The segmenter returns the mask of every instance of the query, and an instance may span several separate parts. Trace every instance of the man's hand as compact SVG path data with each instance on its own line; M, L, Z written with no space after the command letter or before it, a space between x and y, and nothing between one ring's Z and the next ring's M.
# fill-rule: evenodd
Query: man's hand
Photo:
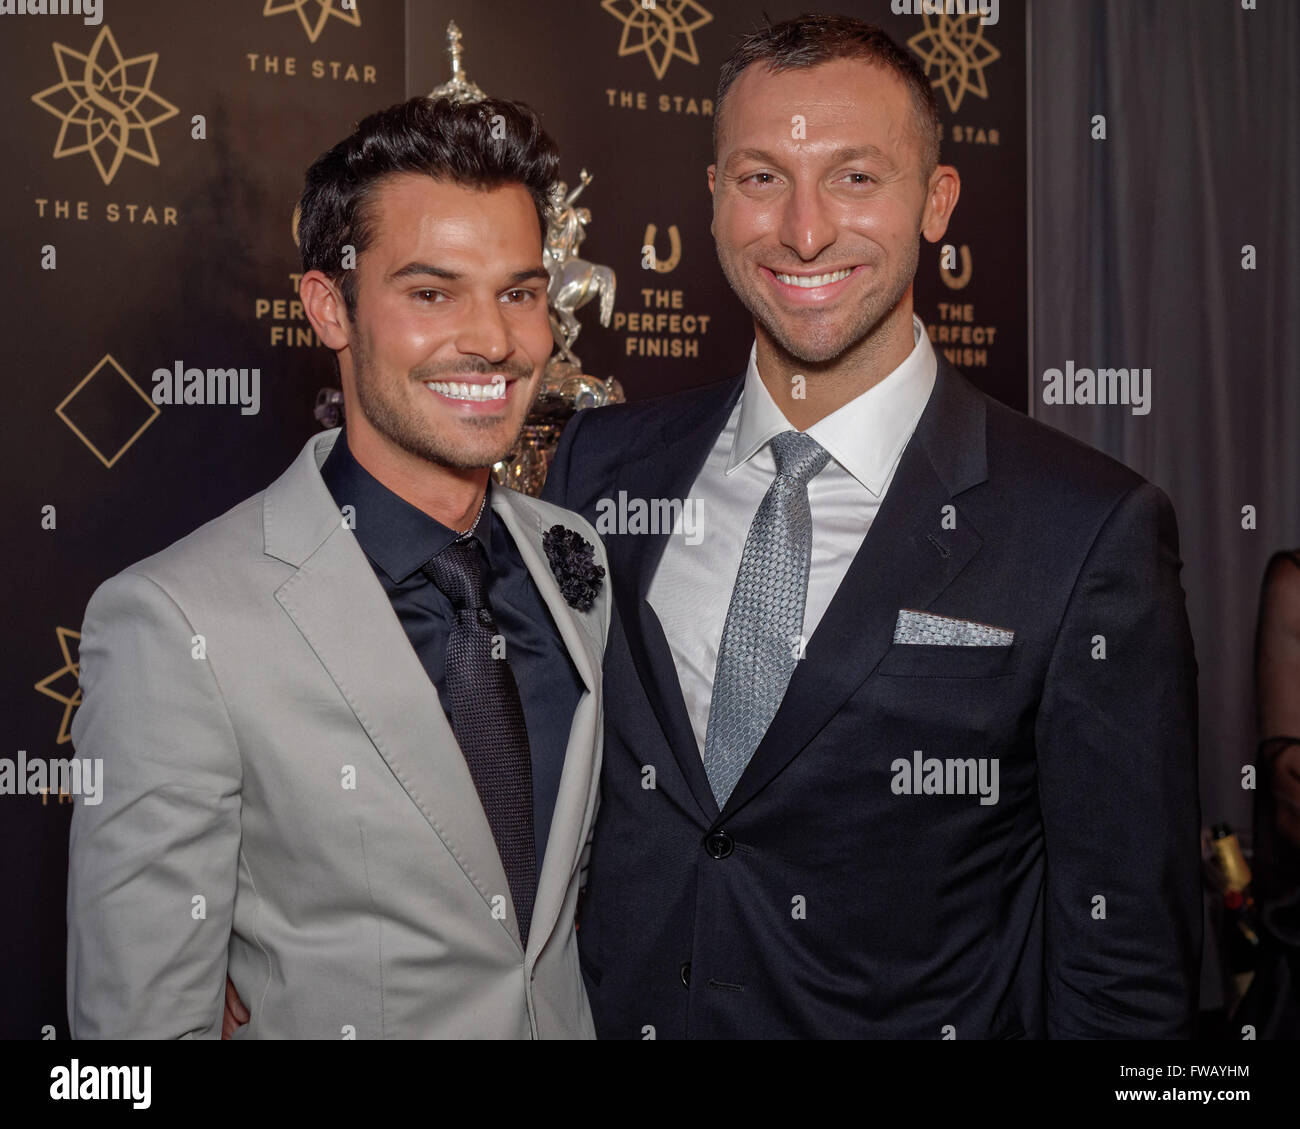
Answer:
M227 976L225 992L225 1007L223 1015L222 1032L222 1040L229 1040L238 1028L249 1021L250 1015L240 998L231 980Z

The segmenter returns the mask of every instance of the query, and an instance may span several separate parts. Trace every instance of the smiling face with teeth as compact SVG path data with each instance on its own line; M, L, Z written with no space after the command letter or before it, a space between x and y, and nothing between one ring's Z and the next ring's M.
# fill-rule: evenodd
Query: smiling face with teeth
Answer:
M768 386L789 385L788 372L837 373L846 393L856 394L890 372L912 351L912 288L922 235L932 243L941 239L960 190L956 170L942 165L926 178L917 114L906 85L887 70L858 59L837 59L815 66L774 71L758 63L748 67L730 89L718 124L717 163L707 170L714 206L713 232L723 273L755 319L760 372Z
M357 259L357 306L352 320L338 323L344 345L339 351L350 449L365 468L385 482L419 478L418 460L461 472L481 472L513 451L553 343L547 312L548 275L542 263L542 241L536 208L524 186L513 184L482 190L411 173L387 176L367 202L373 237Z

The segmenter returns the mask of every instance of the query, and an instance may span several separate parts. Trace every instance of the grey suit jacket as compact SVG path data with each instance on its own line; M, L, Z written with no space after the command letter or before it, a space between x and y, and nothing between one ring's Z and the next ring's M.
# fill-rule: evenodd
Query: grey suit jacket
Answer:
M582 517L504 488L492 490L492 508L511 533L586 687L574 717L526 949L521 946L506 877L471 776L432 686L368 563L318 472L339 432L313 436L288 470L268 489L99 587L87 608L81 643L82 702L72 729L78 755L103 759L103 803L77 803L72 817L68 895L68 1008L73 1037L219 1037L227 971L252 1014L240 1037L361 1038L407 1037L574 1038L594 1035L575 944L574 915L586 842L596 811L602 727L601 662L611 612L607 582L587 613L567 605L542 549L543 532L558 523L581 532L606 564L600 540Z

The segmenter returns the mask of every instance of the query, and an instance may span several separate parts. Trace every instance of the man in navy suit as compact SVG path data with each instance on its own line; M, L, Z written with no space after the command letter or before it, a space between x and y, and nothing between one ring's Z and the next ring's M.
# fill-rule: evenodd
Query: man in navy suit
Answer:
M801 17L742 39L721 75L710 180L718 255L731 285L753 315L756 340L744 375L680 395L577 414L566 431L550 473L546 496L587 516L605 536L617 609L605 665L607 728L602 793L578 943L600 1037L1158 1038L1191 1034L1201 939L1196 752L1196 667L1184 607L1174 514L1165 495L1128 468L986 397L934 353L911 303L921 238L938 243L960 195L957 171L938 163L940 127L932 91L913 60L876 28L845 17Z

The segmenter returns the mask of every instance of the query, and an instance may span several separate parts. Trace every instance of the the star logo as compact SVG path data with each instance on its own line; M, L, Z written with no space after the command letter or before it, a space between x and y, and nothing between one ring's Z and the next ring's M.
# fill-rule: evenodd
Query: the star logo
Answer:
M89 152L106 186L112 181L126 156L130 156L156 167L160 164L153 138L153 127L179 113L178 108L151 91L159 53L124 58L108 26L103 26L88 54L82 54L63 44L53 43L53 51L62 81L32 96L34 102L63 122L52 155L57 159Z
M618 51L620 57L644 52L657 79L662 79L673 58L679 58L696 65L700 62L693 33L713 20L713 16L695 0L660 0L645 9L639 0L602 0L602 8L624 25Z
M950 110L956 112L967 92L986 100L989 96L983 69L1000 57L1000 52L984 39L984 29L978 13L964 15L924 15L924 29L909 39L907 44L920 58L927 77L931 77L931 85L943 91Z
M70 726L74 711L81 704L82 696L79 680L79 661L73 656L72 643L80 640L80 633L67 628L57 627L56 632L59 647L64 661L64 665L35 684L36 690L62 704L64 711L57 738L57 744L67 744L71 739Z
M265 0L264 16L273 16L291 12L296 12L310 41L314 44L318 39L331 15L353 26L361 26L360 13L355 1L351 6L339 7L345 0Z

